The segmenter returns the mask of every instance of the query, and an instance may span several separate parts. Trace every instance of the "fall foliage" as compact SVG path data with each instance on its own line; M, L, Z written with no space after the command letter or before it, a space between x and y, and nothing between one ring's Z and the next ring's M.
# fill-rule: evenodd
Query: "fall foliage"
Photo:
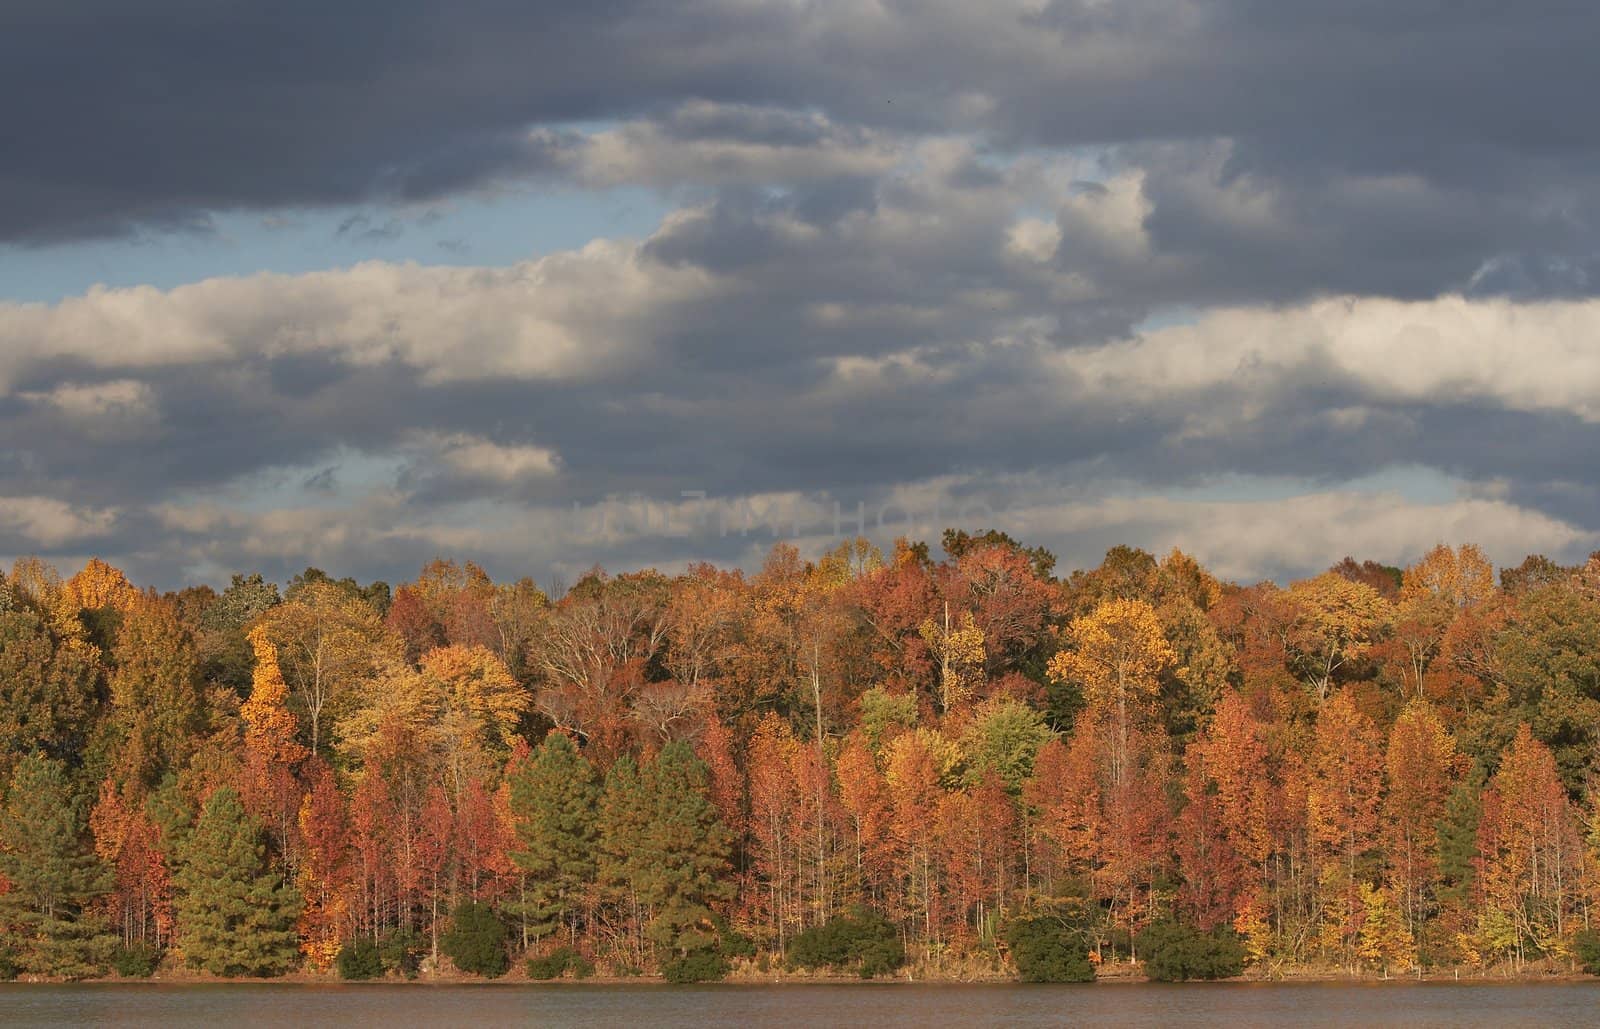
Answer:
M40 976L82 977L159 960L225 975L437 972L469 952L501 969L520 954L554 970L592 967L698 979L868 925L889 926L919 975L1006 962L1012 927L1052 925L1082 941L1093 964L1145 960L1140 947L1213 940L1264 976L1304 966L1386 976L1439 967L1569 968L1600 895L1600 561L1569 568L1535 557L1499 576L1476 546L1436 547L1407 569L1348 559L1301 583L1224 584L1189 556L1114 548L1099 567L1056 576L1054 556L996 533L947 533L944 558L903 540L887 556L859 540L809 561L780 545L755 575L697 565L680 574L592 572L558 597L525 579L502 585L474 565L437 560L394 590L309 570L280 589L257 575L160 596L98 559L68 578L29 558L0 580L0 912L7 964Z

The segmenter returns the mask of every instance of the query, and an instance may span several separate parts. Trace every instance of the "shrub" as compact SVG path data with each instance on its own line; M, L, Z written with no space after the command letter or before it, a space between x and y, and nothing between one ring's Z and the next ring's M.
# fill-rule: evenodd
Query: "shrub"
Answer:
M1138 935L1136 942L1145 963L1145 972L1150 979L1161 981L1212 980L1241 975L1244 966L1245 954L1242 944L1230 929L1219 929L1207 932L1173 921L1152 923Z
M461 971L496 979L507 971L509 963L506 947L508 928L490 906L476 902L467 902L458 907L454 913L450 930L440 938L441 948Z
M528 959L526 967L529 978L547 980L558 978L570 971L575 978L586 978L594 974L594 964L570 946L562 946L547 955Z
M1574 939L1574 953L1584 971L1590 974L1600 974L1600 930L1588 929L1577 933Z
M792 940L787 950L788 963L795 968L829 968L854 971L863 978L891 974L905 963L906 955L898 932L888 920L873 912L858 911L804 931Z
M378 945L383 967L387 971L399 972L407 980L415 979L418 973L424 946L423 939L411 931L395 931L381 938Z
M549 980L557 978L564 974L568 966L569 948L564 947L547 955L529 958L525 963L526 972L529 978L539 980Z
M1057 918L1045 916L1011 921L1006 930L1005 937L1010 956L1023 982L1038 983L1069 983L1094 981L1095 971L1082 938Z
M341 979L349 981L362 981L382 977L386 971L378 944L368 937L363 936L346 943L337 954L335 961L336 970Z
M719 926L718 949L726 957L734 957L753 958L756 953L755 943L747 936L723 925Z
M120 946L112 953L111 964L118 975L129 978L148 978L153 974L160 961L160 952L149 944L141 941L128 946Z
M14 956L8 952L0 952L0 981L11 981L16 979L19 970L15 962Z
M681 984L711 981L718 981L726 977L730 969L726 960L719 952L703 951L668 962L662 966L663 975L669 983Z

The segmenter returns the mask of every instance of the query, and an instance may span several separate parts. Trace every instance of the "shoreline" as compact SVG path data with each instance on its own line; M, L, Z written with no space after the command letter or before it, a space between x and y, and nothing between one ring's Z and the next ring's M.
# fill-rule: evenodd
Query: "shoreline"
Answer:
M1450 971L1386 977L1307 969L1266 976L1242 976L1219 980L1189 980L1182 983L1162 983L1135 973L1102 975L1090 983L1029 984L1010 977L959 978L955 977L884 977L872 979L837 975L730 975L726 980L692 984L698 987L873 986L1041 986L1112 987L1132 985L1242 985L1260 986L1327 985L1373 986L1426 984L1506 985L1569 984L1600 981L1600 977L1581 972L1506 973L1476 970L1471 975ZM221 977L198 973L180 972L164 976L138 977L109 976L74 980L47 978L21 978L0 983L0 988L36 986L314 986L359 988L372 986L437 987L581 987L670 988L675 985L658 976L617 977L596 975L584 978L533 979L521 974L493 979L462 975L437 975L408 979L392 977L350 982L333 976L298 973L275 977Z

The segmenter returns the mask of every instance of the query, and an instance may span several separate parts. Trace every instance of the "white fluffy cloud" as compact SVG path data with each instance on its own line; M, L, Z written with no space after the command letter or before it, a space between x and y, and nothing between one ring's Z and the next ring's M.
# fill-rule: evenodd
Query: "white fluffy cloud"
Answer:
M551 449L535 445L519 444L507 445L464 433L441 434L431 433L422 436L418 441L435 459L451 470L464 476L504 483L511 483L551 476L558 472L561 464L559 456Z
M8 538L12 550L32 548L52 549L73 542L92 540L107 535L116 523L118 511L107 508L99 509L75 506L55 498L40 496L19 496L15 497L0 497L0 538Z
M152 288L97 289L54 305L0 303L0 390L31 368L61 360L117 374L213 364L246 357L326 356L355 367L397 362L418 371L430 383L497 378L560 380L587 377L636 356L647 345L653 321L684 299L705 297L709 276L692 268L674 269L641 261L635 245L597 240L584 248L505 268L448 268L370 261L346 269L303 274L211 279L165 291Z
M1437 543L1477 542L1497 563L1514 564L1530 553L1574 555L1600 544L1600 534L1507 501L1466 497L1432 502L1361 489L1333 489L1268 500L1200 500L1169 496L1123 496L1017 512L1017 520L1041 537L1062 539L1133 540L1157 553L1175 547L1200 557L1217 575L1247 581L1264 575L1302 574L1330 566L1348 554L1405 567ZM1094 561L1093 547L1075 554L1082 561Z
M1600 423L1600 301L1530 302L1450 296L1411 303L1383 298L1343 296L1286 308L1228 308L1204 313L1194 324L1158 329L1130 339L1060 353L1052 360L1058 373L1080 390L1141 403L1167 402L1178 397L1226 389L1267 397L1286 387L1317 380L1333 385L1349 384L1375 401L1409 403L1483 402L1516 410L1565 414Z

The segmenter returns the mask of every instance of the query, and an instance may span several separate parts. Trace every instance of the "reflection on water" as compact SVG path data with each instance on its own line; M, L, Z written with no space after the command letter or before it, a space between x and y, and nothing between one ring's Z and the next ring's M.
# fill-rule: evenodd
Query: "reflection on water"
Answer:
M326 1024L395 1029L411 1025L704 1026L864 1025L877 1029L939 1025L1051 1026L1088 1023L1173 1026L1222 1024L1234 1029L1291 1024L1338 1026L1582 1026L1600 1023L1600 982L1548 984L1106 984L1079 986L850 984L770 986L727 985L699 987L484 984L467 986L290 984L174 986L156 984L45 986L14 984L0 986L0 1026L124 1025L205 1026L211 1029Z

